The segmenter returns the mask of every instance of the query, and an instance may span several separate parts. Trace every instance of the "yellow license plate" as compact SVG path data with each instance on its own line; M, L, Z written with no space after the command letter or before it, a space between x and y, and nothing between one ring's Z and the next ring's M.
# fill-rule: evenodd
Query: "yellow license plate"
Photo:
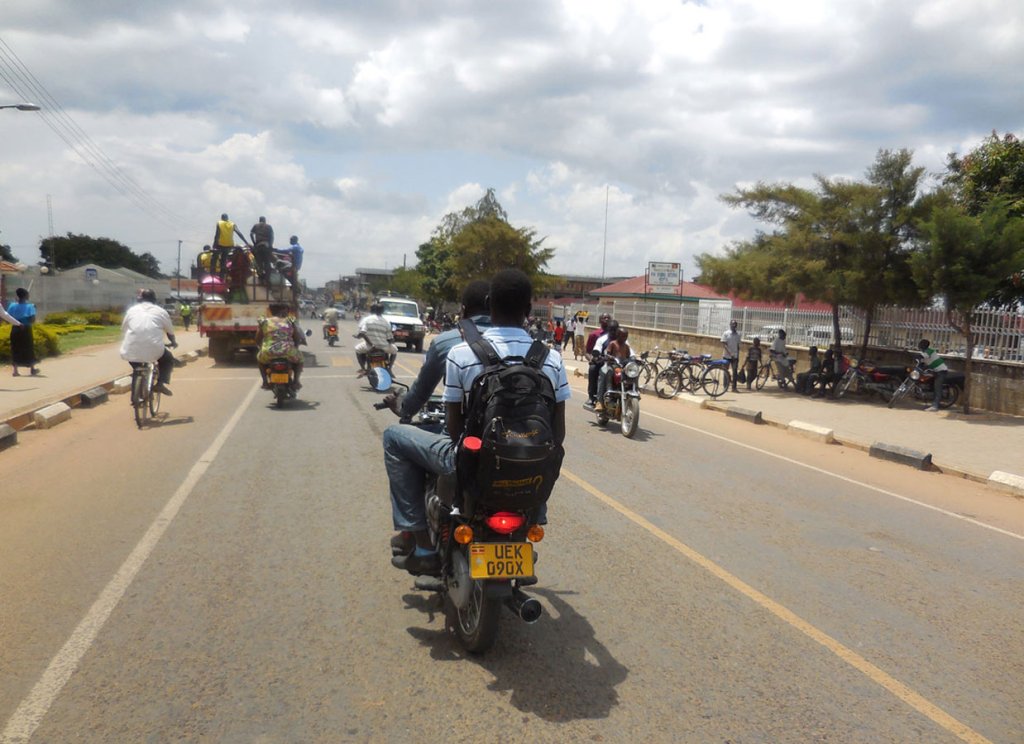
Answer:
M534 575L533 564L533 549L531 543L473 543L469 546L471 578L476 579L515 578L530 577Z
M271 384L287 384L290 380L290 375L287 373L271 373L269 377Z
M241 341L241 345L246 346L255 346L256 344L255 338L242 338Z

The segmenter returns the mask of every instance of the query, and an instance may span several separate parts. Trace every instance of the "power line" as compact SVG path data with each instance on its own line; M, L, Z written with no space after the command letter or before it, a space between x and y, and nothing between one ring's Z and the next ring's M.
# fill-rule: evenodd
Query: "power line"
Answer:
M81 159L102 177L119 193L147 214L169 227L176 229L182 226L184 220L153 197L117 165L82 129L32 73L5 41L0 37L0 77L22 98L44 104L39 112L45 124L73 150Z

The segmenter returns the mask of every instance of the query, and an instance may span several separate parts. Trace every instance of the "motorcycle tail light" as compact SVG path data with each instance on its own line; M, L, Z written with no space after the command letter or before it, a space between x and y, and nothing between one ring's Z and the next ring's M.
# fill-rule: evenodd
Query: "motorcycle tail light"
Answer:
M337 328L333 325L328 328L329 333L333 334L337 332Z
M289 371L289 364L282 362L277 362L271 365L272 371L277 372L285 372Z
M473 539L473 531L471 527L467 525L459 525L454 532L454 537L456 542L464 545L470 543Z
M526 521L524 515L507 512L498 512L487 517L485 521L490 529L500 534L511 534L520 528Z
M539 542L543 539L545 532L543 526L536 524L530 527L527 532L527 539L531 542Z

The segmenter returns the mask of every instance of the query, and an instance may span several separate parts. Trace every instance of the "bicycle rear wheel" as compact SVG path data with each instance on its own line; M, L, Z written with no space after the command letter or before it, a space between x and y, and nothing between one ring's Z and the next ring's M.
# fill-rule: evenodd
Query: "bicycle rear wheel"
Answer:
M132 405L135 421L138 428L142 428L146 420L148 412L148 405L146 393L146 377L140 370L133 371L131 396Z
M156 416L159 413L161 404L162 396L160 392L151 387L150 389L148 401L148 408L149 412L152 416Z
M710 397L715 398L720 396L727 392L728 386L728 371L725 366L718 365L707 367L701 379L701 386L704 392Z
M678 368L671 367L659 373L655 379L654 385L656 393L663 398L671 398L678 394L682 385L682 377Z

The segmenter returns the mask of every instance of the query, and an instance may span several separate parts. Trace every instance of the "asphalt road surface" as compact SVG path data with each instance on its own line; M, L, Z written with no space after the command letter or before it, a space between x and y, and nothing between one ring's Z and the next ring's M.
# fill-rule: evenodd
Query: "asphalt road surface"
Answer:
M379 397L356 378L349 320L341 328L343 346L328 350L315 323L311 346L320 364L306 368L299 400L278 411L249 363L214 365L208 358L177 371L158 423L137 431L125 396L49 431L22 433L19 447L2 454L6 476L0 505L0 742L130 742L139 741L318 742L464 741L883 742L1024 742L1024 504L970 483L870 459L864 454L645 396L636 439L599 427L580 406L583 380L573 377L564 470L551 502L547 537L539 546L537 595L546 614L532 627L505 613L496 646L482 658L466 655L447 631L439 602L390 565L391 519L379 437L394 415L371 409ZM411 381L421 356L402 351L398 377Z

